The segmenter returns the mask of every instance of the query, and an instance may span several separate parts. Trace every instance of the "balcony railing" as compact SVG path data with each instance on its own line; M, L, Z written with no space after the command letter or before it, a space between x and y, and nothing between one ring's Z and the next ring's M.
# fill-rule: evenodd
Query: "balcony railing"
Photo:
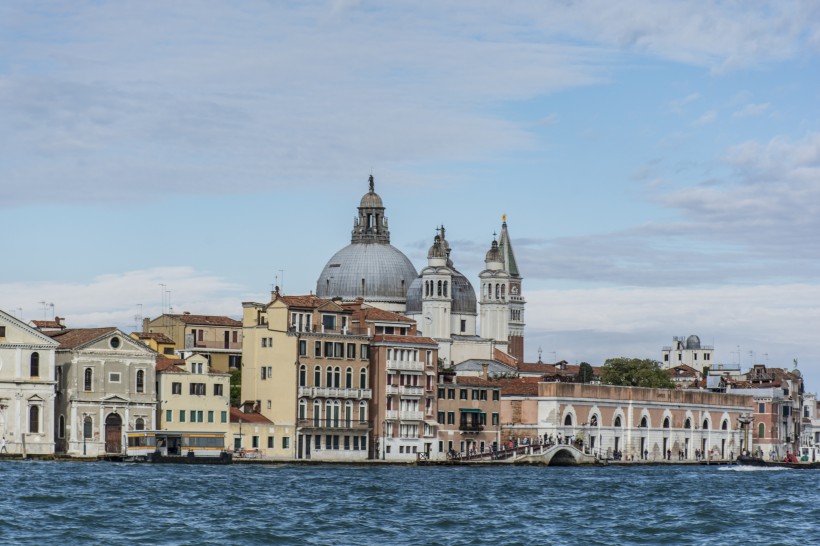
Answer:
M338 419L298 419L297 426L303 429L320 429L353 430L367 430L372 428L372 421L362 420L348 420L342 418Z
M416 396L422 396L424 393L424 388L419 386L399 386L399 394L403 395Z
M401 411L399 415L399 419L405 421L419 421L423 420L424 416L423 412L419 411Z
M399 387L395 385L387 385L386 390L386 394L389 395L395 395L399 394Z
M420 372L424 370L424 363L419 361L407 361L387 360L387 369L403 371L418 371Z
M386 410L385 413L385 419L388 420L394 420L398 419L398 411L396 410Z
M476 423L459 423L459 431L472 432L480 432L484 430L484 426Z
M318 398L316 397L331 398L360 399L366 399L368 400L372 398L372 389L353 389L333 388L311 387L299 387L298 394L299 397L307 397Z

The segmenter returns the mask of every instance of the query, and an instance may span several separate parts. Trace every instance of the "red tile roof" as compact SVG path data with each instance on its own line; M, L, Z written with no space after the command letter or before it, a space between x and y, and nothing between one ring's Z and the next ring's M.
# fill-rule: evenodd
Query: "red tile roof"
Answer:
M185 373L185 369L179 366L184 366L185 362L184 359L178 358L169 358L162 355L157 356L156 372L160 373L164 372L169 373Z
M58 349L74 349L99 338L115 330L115 327L106 327L102 328L92 328L70 329L54 332L43 332L60 343Z
M415 323L412 319L398 313L388 311L374 307L363 305L359 302L349 303L342 304L344 308L355 312L355 316L358 320L371 321L398 322Z
M273 422L259 413L244 413L239 408L231 407L230 410L230 419L231 423L239 423L240 418L243 423L262 423L273 424Z
M181 314L167 314L165 316L177 319L186 324L196 325L215 326L241 327L243 322L224 316L198 315L187 313Z
M176 344L173 340L163 333L157 332L132 332L132 336L136 335L138 339L142 340L147 339L152 339L158 343L169 344Z
M322 305L333 302L331 301L333 300L320 298L315 295L312 294L308 295L302 295L292 296L276 295L271 304L278 299L283 302L289 307L311 308L311 309L319 307Z
M65 326L58 320L33 320L31 321L37 329L41 329L45 328L52 329L65 329Z
M454 384L468 386L481 386L491 388L500 388L501 386L498 380L488 380L475 376L454 376Z
M497 348L494 348L494 359L502 363L512 367L516 367L518 363L518 359L509 354L504 352Z
M379 334L374 336L372 340L375 344L377 342L398 343L436 345L438 343L431 338L420 336L405 336L395 335Z
M495 381L501 388L501 396L538 396L538 384L542 379L534 377L522 377L511 379L499 379Z

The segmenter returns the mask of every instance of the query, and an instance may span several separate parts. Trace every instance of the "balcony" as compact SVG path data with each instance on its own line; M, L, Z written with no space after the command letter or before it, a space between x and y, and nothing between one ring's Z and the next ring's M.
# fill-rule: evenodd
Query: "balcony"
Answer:
M372 398L372 389L354 389L332 388L310 387L299 387L298 392L298 397L323 398L340 398L347 399L368 400Z
M419 361L405 361L387 360L386 366L388 370L408 371L415 371L420 372L424 371L424 363Z
M399 395L416 396L423 396L424 392L424 388L419 386L399 386Z
M484 430L484 426L476 423L459 423L459 430L465 432L480 432Z
M389 395L395 395L399 394L399 387L394 385L387 385L386 390L386 394Z
M398 419L398 411L394 410L386 410L385 413L385 419L388 420L394 420Z
M312 429L317 430L322 429L345 430L367 430L372 428L372 422L365 420L348 420L342 418L338 419L299 419L296 425L302 429Z
M399 414L399 419L403 421L421 421L425 418L423 412L419 411L401 411Z

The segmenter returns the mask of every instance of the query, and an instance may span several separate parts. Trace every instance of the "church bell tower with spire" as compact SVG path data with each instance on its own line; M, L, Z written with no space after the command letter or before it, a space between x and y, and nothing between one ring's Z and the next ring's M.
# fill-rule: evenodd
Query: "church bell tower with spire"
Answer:
M522 281L509 236L505 213L502 217L502 226L498 243L498 247L503 263L503 270L509 274L508 314L508 352L520 361L524 362L524 340L525 318L524 313L526 301L523 296L522 289Z

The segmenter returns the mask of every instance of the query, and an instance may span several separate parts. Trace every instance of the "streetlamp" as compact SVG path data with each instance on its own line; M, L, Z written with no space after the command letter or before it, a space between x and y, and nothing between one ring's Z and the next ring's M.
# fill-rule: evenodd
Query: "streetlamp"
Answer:
M382 439L382 460L385 460L386 440L386 422L387 421L383 420L382 425L383 430Z

